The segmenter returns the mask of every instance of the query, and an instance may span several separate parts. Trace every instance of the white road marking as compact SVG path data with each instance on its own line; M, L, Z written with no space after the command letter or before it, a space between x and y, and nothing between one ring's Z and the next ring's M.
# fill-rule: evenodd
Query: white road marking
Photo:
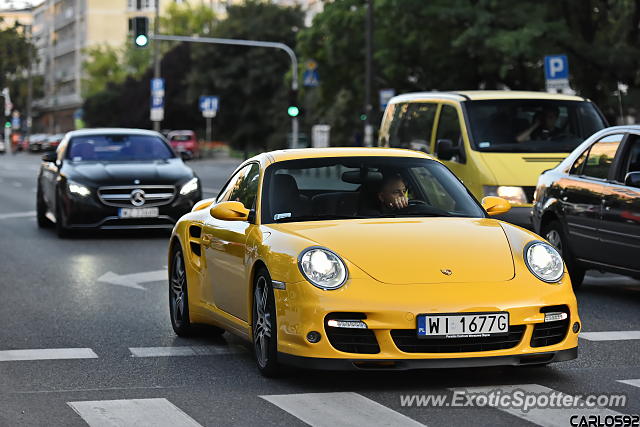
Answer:
M585 281L600 283L609 283L626 282L630 282L635 283L637 280L627 276L615 275L608 276L604 277L598 276L591 276L587 274L585 277Z
M157 270L137 273L123 275L119 275L110 271L104 274L97 279L97 281L111 284L121 286L133 288L135 289L146 290L146 288L138 284L143 283L161 281L167 281L167 272L166 268L161 270Z
M139 347L129 348L133 358L134 357L162 357L185 356L199 356L220 355L237 353L244 351L244 347L240 346L175 346L173 347Z
M12 213L0 214L0 220L4 219L19 218L23 218L32 217L36 215L36 211L27 211L25 212L18 212Z
M58 348L56 349L33 349L11 350L6 350L0 351L0 362L9 361L49 360L68 359L84 359L99 358L91 348Z
M605 341L628 340L640 340L640 331L608 331L606 332L581 332L578 337L590 341Z
M618 382L630 385L636 387L640 388L640 379L630 379L628 380L618 380Z
M576 415L579 420L582 416L599 415L603 417L609 415L622 415L621 413L605 408L591 408L586 406L583 408L529 408L526 412L519 408L495 407L500 410L540 426L549 427L564 427L568 425L571 416ZM550 393L556 393L561 403L566 395L569 398L574 399L573 395L567 395L550 388L535 384L520 384L518 385L502 385L479 387L450 388L455 392L461 390L474 393L487 393L500 390L502 395L520 390L525 393L523 399L526 400L527 396L539 395L543 393L550 396ZM583 400L579 400L579 403L586 404Z
M313 427L358 426L374 427L379 426L416 427L424 425L406 416L359 394L350 392L338 392L334 393L319 393L276 395L265 395L259 396Z
M125 427L132 426L141 427L145 426L154 427L202 427L194 419L166 399L162 398L154 398L150 399L112 400L66 402L91 427Z

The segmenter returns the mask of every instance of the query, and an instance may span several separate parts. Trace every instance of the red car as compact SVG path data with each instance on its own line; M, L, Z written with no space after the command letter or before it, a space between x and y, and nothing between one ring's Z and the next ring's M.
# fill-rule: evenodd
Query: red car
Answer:
M190 130L176 130L169 132L167 137L172 147L179 153L186 153L191 158L199 158L200 154L199 147L195 132Z

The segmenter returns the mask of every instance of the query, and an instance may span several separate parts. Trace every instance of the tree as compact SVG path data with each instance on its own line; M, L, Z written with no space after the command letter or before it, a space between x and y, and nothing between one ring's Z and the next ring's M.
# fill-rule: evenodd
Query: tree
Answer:
M25 36L24 32L20 24L16 23L13 27L8 27L0 30L0 88L8 87L14 105L14 109L25 112L27 105L27 75L29 63L29 50L34 62L37 60L34 47ZM34 77L33 82L34 97L40 94L42 90L42 78Z
M219 45L178 44L163 57L161 64L161 74L165 80L165 118L162 127L177 129L186 128L202 130L204 121L198 108L199 95L218 95L221 100L221 109L215 120L215 139L229 140L237 148L281 148L285 146L290 121L286 113L288 87L287 76L290 69L290 62L286 53L272 49ZM303 25L303 13L297 8L284 8L268 3L249 1L241 5L229 7L227 18L217 24L211 35L216 37L274 41L283 42L291 46L295 46L295 31ZM103 90L87 98L85 104L85 119L90 126L118 126L149 127L149 81L152 73L148 71L140 78L131 77L121 82L109 85Z
M544 90L543 56L565 52L569 57L572 87L580 94L590 98L607 111L616 100L610 95L620 81L633 88L640 84L639 63L640 2L633 0L521 0L516 3L506 0L375 0L375 31L374 36L376 72L375 88L395 88L397 93L424 90L498 89ZM316 16L311 27L300 31L298 38L298 49L303 59L315 59L321 76L321 87L307 90L314 93L311 98L314 121L332 124L332 142L340 145L351 143L354 132L363 127L356 117L363 111L365 6L363 0L340 0L326 4L323 12Z

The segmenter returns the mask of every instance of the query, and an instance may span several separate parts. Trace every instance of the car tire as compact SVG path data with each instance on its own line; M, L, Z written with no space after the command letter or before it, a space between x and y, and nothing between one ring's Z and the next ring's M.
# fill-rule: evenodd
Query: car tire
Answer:
M274 377L281 373L281 369L277 359L277 325L275 305L275 300L270 276L267 270L263 268L257 272L254 284L254 293L252 315L252 339L254 351L258 368L261 374L266 377Z
M171 267L169 273L169 308L172 327L175 333L179 336L190 336L193 332L193 327L190 321L188 298L188 289L186 268L182 251L179 247L173 253Z
M52 226L52 222L46 217L46 204L43 197L42 192L40 185L38 185L37 188L36 204L37 222L39 228L48 228Z
M554 220L550 222L543 228L542 233L543 237L549 241L559 251L563 258L567 267L574 291L575 290L579 289L583 282L586 270L574 257L570 249L567 238L558 220Z
M56 214L55 216L56 220L55 227L57 235L60 239L69 237L70 231L65 224L64 214L58 198L56 202Z

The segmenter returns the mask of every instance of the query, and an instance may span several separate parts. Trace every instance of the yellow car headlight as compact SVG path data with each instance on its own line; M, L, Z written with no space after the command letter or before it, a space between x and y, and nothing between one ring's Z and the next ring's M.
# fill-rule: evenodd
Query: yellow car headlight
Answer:
M530 271L539 279L548 283L554 283L559 281L562 277L564 273L564 264L561 256L555 248L544 242L537 241L529 244L525 247L524 254L525 262Z
M344 285L348 277L347 269L344 263L338 255L328 249L321 247L309 247L302 251L298 259L299 268L303 275L310 283L319 288L325 290L330 290L337 289Z

